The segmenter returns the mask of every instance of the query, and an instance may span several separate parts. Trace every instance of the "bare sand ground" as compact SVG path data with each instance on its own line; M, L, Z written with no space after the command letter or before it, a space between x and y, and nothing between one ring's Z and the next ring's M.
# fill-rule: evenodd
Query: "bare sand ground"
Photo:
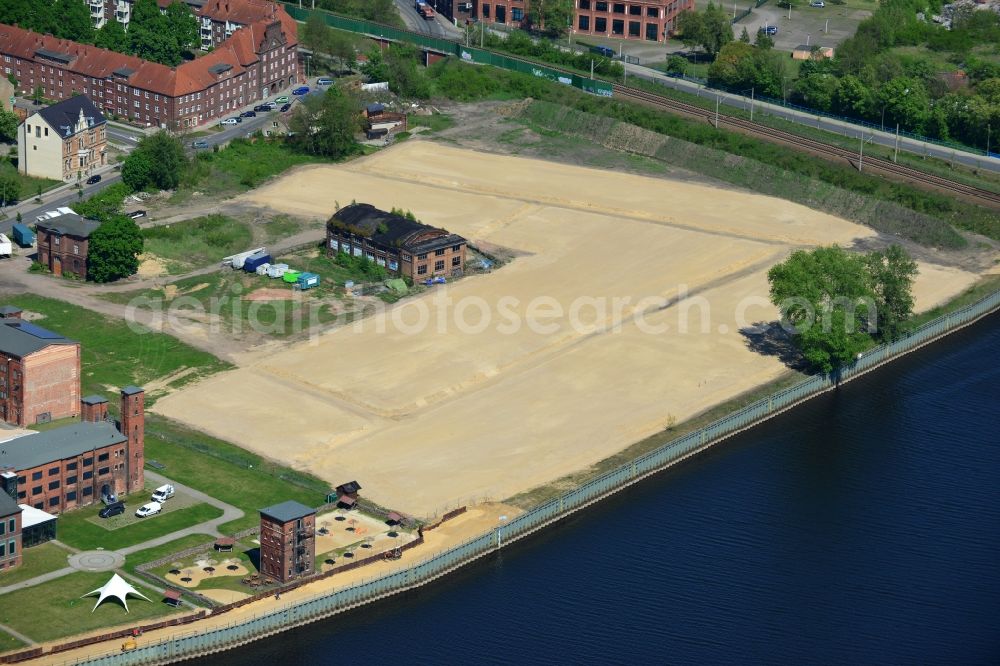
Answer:
M586 467L663 428L670 419L682 420L781 375L786 369L777 359L750 351L740 328L777 317L767 298L766 270L796 248L835 243L847 246L874 231L783 200L698 185L461 150L416 140L350 165L307 167L243 197L250 204L306 217L326 217L353 200L412 210L421 220L466 236L474 243L510 248L520 254L513 263L492 274L465 279L409 300L353 325L340 327L308 343L258 356L241 368L159 400L154 410L226 439L239 432L238 444L338 483L357 478L370 498L422 517L487 498L502 499ZM929 307L966 287L975 275L923 264L916 291L918 307Z

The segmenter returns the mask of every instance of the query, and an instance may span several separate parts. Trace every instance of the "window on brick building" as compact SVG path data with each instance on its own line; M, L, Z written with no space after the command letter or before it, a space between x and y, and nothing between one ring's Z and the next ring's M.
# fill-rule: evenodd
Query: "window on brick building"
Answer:
M427 266L425 265L421 265L417 267L417 273L418 275L422 275L427 273Z
M54 507L59 505L61 499L57 496L49 499L48 503L50 507Z
M594 28L595 32L602 33L607 33L607 19L602 17L595 17L595 24Z
M626 8L624 3L614 3L612 7L612 13L617 14L625 14Z
M66 494L66 501L75 501L77 497L77 493L75 491L71 491Z
M41 471L37 471L32 474L32 480L39 480L42 478L43 474Z
M33 488L32 489L32 496L38 495L42 493L43 487L41 486L37 486Z
M101 462L109 460L110 456L111 455L107 452L103 453L98 456L98 461Z
M77 475L71 475L73 476L68 476L66 479L66 484L69 485L76 484L78 479Z
M591 1L589 0L579 0L579 5L578 3L579 8L585 10L589 10L591 7Z
M646 23L646 39L650 41L657 41L659 37L658 29L658 25L654 23Z
M657 18L659 17L659 8L655 7L646 7L646 17Z
M451 264L454 268L461 265L461 258L460 256L456 256L452 258Z
M641 33L641 23L638 21L629 21L629 37L639 37Z
M60 486L60 481L56 480L51 482L47 485L49 490L54 490L59 488Z
M445 266L445 262L442 260L435 262L435 266L433 270L438 271L444 270Z
M443 256L445 253L445 249L441 248L443 249L439 249L435 250L435 256Z
M88 487L84 487L82 493L84 497L92 495L92 488Z
M91 466L93 462L93 458L85 458L83 461L83 466L86 467Z
M69 471L73 471L77 469L78 467L78 463L74 461L66 464L66 470Z
M612 20L612 34L617 35L624 35L624 20Z

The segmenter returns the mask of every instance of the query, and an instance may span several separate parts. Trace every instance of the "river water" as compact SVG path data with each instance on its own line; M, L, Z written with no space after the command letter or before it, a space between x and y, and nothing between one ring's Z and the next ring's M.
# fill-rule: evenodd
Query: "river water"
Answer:
M427 587L196 663L214 666L253 664L338 664L626 663L1000 664L1000 314L731 439L705 453Z

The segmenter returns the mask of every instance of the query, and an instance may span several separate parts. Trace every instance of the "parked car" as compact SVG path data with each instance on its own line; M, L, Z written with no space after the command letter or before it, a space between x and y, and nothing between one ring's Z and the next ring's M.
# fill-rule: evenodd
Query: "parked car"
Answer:
M281 105L280 112L286 112L291 108L291 104L285 104Z
M236 125L240 120L236 118L226 118L228 119L221 120L220 123L222 125Z
M273 103L276 104L281 104L290 102L290 98L287 96L282 95L276 98Z
M210 147L206 140L197 140L191 143L193 148L198 149L202 149Z
M256 117L257 114L256 111L247 111L240 114L240 116L245 118Z
M334 82L332 78L325 77L321 77L317 79L316 84L321 86L325 86L332 85Z
M778 34L778 26L768 25L760 29L760 31L768 35L772 36Z
M292 90L292 95L299 96L307 94L310 90L309 86L301 86L296 88Z
M169 484L165 484L155 489L152 495L151 499L156 502L161 503L168 499L173 497L175 493L175 490L173 486Z
M86 182L88 184L94 184L100 182L102 178L101 175L96 174L89 177Z
M591 46L591 52L599 54L609 58L612 58L616 55L614 49L604 46Z
M101 509L99 513L99 517L104 519L123 514L126 509L125 503L121 501L117 501Z
M132 219L138 219L146 216L147 212L144 210L135 210L127 215Z
M825 4L823 0L811 0L810 2L810 6L813 7L821 8L825 7Z
M271 111L275 109L277 105L275 102L266 102L261 105L261 109L266 112Z
M270 107L267 105L262 105L264 104L260 105L256 105L253 110L256 112L266 112L270 110Z
M137 517L146 517L160 513L162 509L162 504L158 502L151 502L142 506L136 510L135 515Z
M110 505L118 501L116 494L112 492L107 494L102 494L101 498L102 502L106 505Z

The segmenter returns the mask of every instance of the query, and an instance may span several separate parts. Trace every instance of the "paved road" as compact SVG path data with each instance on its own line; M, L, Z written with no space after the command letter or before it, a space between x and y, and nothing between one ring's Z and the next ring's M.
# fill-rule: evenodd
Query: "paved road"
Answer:
M456 27L444 17L436 13L433 20L424 19L416 10L412 1L402 0L395 0L399 12L404 22L409 30L434 37L449 39L456 39L464 33Z

